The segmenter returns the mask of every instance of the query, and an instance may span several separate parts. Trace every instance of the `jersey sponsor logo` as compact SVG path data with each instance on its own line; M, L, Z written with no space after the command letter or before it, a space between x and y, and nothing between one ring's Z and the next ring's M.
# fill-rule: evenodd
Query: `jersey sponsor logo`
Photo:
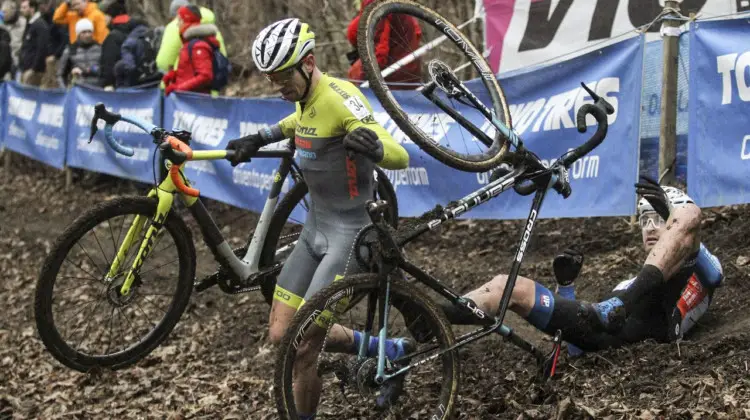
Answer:
M356 162L348 157L346 157L346 166L348 181L348 186L350 199L354 199L354 198L359 196L357 182L357 169Z
M316 160L317 158L317 156L315 152L308 151L304 150L297 150L297 153L302 157L306 159Z
M549 308L551 304L550 297L547 295L544 295L540 296L540 302L542 306Z
M315 107L314 106L310 108L309 118L314 118L317 114Z
M306 140L299 137L295 137L295 144L296 146L308 149L312 149L312 143L310 140Z
M301 126L301 125L297 127L297 131L299 134L306 135L310 135L314 136L317 135L317 128L315 127L309 127Z
M329 85L333 91L345 99L349 99L351 96L337 85L335 82L330 82Z

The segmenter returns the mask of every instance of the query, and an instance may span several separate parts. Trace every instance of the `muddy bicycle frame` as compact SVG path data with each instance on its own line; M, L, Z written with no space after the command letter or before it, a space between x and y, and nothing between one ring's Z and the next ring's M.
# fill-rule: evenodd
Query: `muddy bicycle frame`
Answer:
M614 108L582 83L596 104L586 104L579 109L577 119L578 132L586 132L586 116L590 114L595 117L598 124L596 133L582 145L565 153L549 167L545 167L537 156L525 148L520 138L507 127L464 86L454 78L458 84L458 88L477 108L508 140L517 149L507 159L514 169L444 209L442 213L419 225L397 241L383 223L383 213L389 205L383 200L367 202L368 213L378 233L380 251L377 257L379 277L379 317L382 323L378 332L379 341L376 380L379 385L396 376L404 374L415 367L435 359L445 353L495 332L504 337L520 348L532 354L539 361L544 361L545 355L540 349L514 333L512 329L503 323L526 249L544 199L549 189L554 189L566 198L571 194L567 169L577 160L592 150L604 140L608 126L607 114L614 114ZM401 247L423 234L491 199L512 187L521 195L535 194L506 283L497 313L494 317L484 312L474 304L405 258ZM390 374L385 373L386 360L385 351L389 307L390 273L397 269L401 269L448 300L454 305L472 313L478 324L486 326L458 337L452 346L426 358L407 365ZM489 147L493 141L477 127L443 102L433 92L436 87L434 81L423 90L423 94ZM369 331L373 331L374 311L369 310L358 354L358 358L367 358L367 348L364 343L369 343ZM436 349L436 345L408 355L410 359Z
M153 137L153 141L159 148L169 172L159 185L151 189L146 197L158 199L157 209L152 222L148 227L131 267L119 290L122 296L128 295L142 264L151 252L174 202L175 195L179 195L199 226L206 243L217 261L230 269L234 276L242 280L247 279L252 286L253 281L280 268L281 262L261 271L259 267L260 255L283 184L289 174L297 181L303 179L294 159L294 146L292 141L282 148L271 150L260 150L252 158L281 158L257 226L249 240L246 254L241 259L235 254L201 200L199 190L192 188L184 172L184 164L188 161L229 159L235 152L231 150L193 150L188 146L189 136L180 140L174 133L134 117L121 115L107 111L103 104L97 104L91 126L91 139L95 135L99 118L105 121L104 133L107 143L118 153L128 156L134 155L133 149L118 143L112 133L112 127L119 121L127 122L136 126ZM143 215L136 215L110 267L105 279L109 284L119 275L121 266L134 243L145 227ZM296 241L276 251L276 255L282 254L292 248Z

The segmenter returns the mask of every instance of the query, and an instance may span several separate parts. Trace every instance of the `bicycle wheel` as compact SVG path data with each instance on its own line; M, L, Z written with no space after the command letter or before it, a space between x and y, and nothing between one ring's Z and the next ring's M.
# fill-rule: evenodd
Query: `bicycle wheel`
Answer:
M459 388L459 364L457 351L438 352L455 344L453 333L444 315L424 293L400 280L391 281L389 314L386 321L388 337L411 337L409 330L415 320L420 323L422 332L431 332L429 341L413 338L410 350L386 364L385 374L391 374L406 366L411 367L406 375L387 380L381 385L375 384L375 373L377 358L370 354L363 358L357 357L350 330L363 331L369 319L377 320L378 306L377 297L380 292L378 274L366 273L346 277L317 293L299 309L289 326L277 352L274 390L278 413L282 419L297 419L302 414L317 413L316 419L336 418L421 418L442 419L449 418L453 410ZM314 325L321 315L326 320L326 310L332 313L337 325L325 329ZM374 322L370 333L377 337L378 323ZM397 397L393 392L399 380L402 385ZM316 406L314 390L320 390L320 399Z
M482 144L464 127L458 124L449 114L425 98L421 92L431 79L429 74L446 70L451 71L507 128L511 128L511 116L503 91L484 57L461 31L435 11L414 2L403 0L386 0L375 2L364 11L358 27L358 49L366 76L371 88L385 110L407 137L432 157L456 169L472 172L483 172L491 169L500 163L508 149L508 138L498 130L473 106L454 98L439 90L434 91L441 100L470 121L493 140L491 145ZM379 40L379 25L383 24L385 18L390 22L390 42L417 59L397 70L399 79L410 80L411 84L400 84L384 78L376 54L376 44ZM415 42L409 28L409 17L415 19L421 29L421 41ZM417 54L417 49L439 39L446 38L439 45ZM411 104L409 112L404 110L402 103Z
M185 309L192 291L195 268L195 251L190 232L182 220L171 213L163 223L163 228L153 241L152 250L144 262L128 294L122 296L120 289L156 212L157 199L144 197L122 197L99 204L77 218L57 240L41 269L35 292L35 316L37 328L43 343L54 357L69 368L84 372L100 367L116 370L130 365L145 357L169 335ZM121 261L119 273L110 281L104 279L131 225L140 227L140 235L135 236L128 252ZM72 309L66 314L59 314L57 309ZM134 222L137 216L141 216L139 224Z
M301 182L294 185L279 203L273 215L260 257L259 266L262 269L271 267L279 262L283 262L291 252L301 232L304 221L296 220L292 217L292 213L298 205L307 210L309 206L305 200L308 190L307 184ZM383 170L376 167L374 173L376 184L374 199L382 199L391 204L386 212L385 217L390 225L396 228L398 221L398 204L397 197L392 185ZM266 278L261 284L261 291L267 303L271 305L276 283L276 274ZM296 224L287 224L290 220Z

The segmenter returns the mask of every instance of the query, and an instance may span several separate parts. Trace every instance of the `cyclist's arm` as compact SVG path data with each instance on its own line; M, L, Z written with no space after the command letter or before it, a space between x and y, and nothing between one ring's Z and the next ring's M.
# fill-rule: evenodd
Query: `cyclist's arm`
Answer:
M387 169L403 169L407 167L409 162L409 156L406 150L392 138L392 136L374 119L372 109L364 95L360 94L356 96L364 105L367 111L357 111L356 105L349 103L354 97L340 103L340 112L343 118L343 128L348 133L360 127L365 127L372 130L378 135L378 139L382 142L384 152L383 159L376 163L380 166Z
M259 134L263 139L266 145L280 141L285 139L294 137L297 124L297 113L296 111L283 119L278 123L272 126L259 130Z

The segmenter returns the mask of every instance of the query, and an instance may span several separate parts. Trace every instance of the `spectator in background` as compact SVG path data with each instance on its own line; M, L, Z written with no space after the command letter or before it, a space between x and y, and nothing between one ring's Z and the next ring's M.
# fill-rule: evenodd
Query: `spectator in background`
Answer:
M19 68L21 72L21 83L36 86L40 86L45 72L46 60L48 49L49 29L39 10L39 5L37 0L22 0L20 9L21 13L27 21L19 58Z
M388 14L378 25L375 32L375 52L379 68L382 70L415 51L420 45L422 32L417 20L411 16L399 14ZM366 80L361 60L356 52L357 44L357 30L362 11L376 0L362 0L358 14L350 23L347 30L347 38L355 50L347 55L351 65L348 76L353 82ZM396 83L389 86L393 89L413 89L415 86L399 85L399 83L418 83L422 82L421 71L421 59L416 59L385 78L386 82Z
M164 27L150 28L145 24L141 24L133 29L128 37L123 44L121 49L122 57L115 67L116 87L129 87L161 82L162 77L162 73L157 70L156 63L156 58L160 43Z
M161 43L156 60L157 68L165 73L169 71L177 68L182 44L180 28L178 23L177 12L180 7L190 5L187 0L172 0L170 7L170 16L174 17L172 21L166 25ZM204 7L199 7L201 18L200 24L215 24L215 15L211 10ZM217 27L216 32L216 38L219 43L221 52L225 57L227 54L223 38Z
M214 24L201 24L201 10L196 6L191 5L179 7L177 20L183 45L179 53L179 62L176 70L169 71L163 78L165 86L165 95L169 95L173 91L189 91L205 93L210 93L213 76L213 48L220 46L216 36L218 30ZM199 39L193 45L191 57L189 44L192 39Z
M128 15L124 0L117 0L104 9L105 17L108 23L109 33L102 44L102 52L100 65L102 85L107 89L114 88L116 83L115 72L115 66L122 56L121 52L122 46L129 34L137 27L144 24L141 22L133 19Z
M99 67L102 51L101 45L96 42L93 37L94 26L92 22L85 18L77 21L75 29L77 41L67 47L63 53L57 68L58 83L60 87L65 88L68 75L72 75L73 83L84 84L92 86L101 86L100 81L100 71Z
M76 25L78 21L85 18L91 22L93 26L93 39L98 44L103 43L109 33L105 16L99 9L96 3L85 0L69 0L61 3L59 7L54 11L53 20L55 24L68 26L70 44L75 43L77 38Z
M46 71L41 85L46 88L56 88L58 85L56 74L56 64L69 42L67 26L56 25L53 21L57 0L41 0L39 4L39 10L49 29L48 38L49 41L46 59Z
M10 45L11 39L9 32L5 28L0 25L0 80L6 80L10 79L10 74L12 66L12 62L11 49Z
M4 0L0 9L2 13L3 27L9 32L11 39L10 45L11 49L12 64L11 74L13 79L17 79L19 55L23 40L26 23L26 19L19 14L18 5L14 0Z

